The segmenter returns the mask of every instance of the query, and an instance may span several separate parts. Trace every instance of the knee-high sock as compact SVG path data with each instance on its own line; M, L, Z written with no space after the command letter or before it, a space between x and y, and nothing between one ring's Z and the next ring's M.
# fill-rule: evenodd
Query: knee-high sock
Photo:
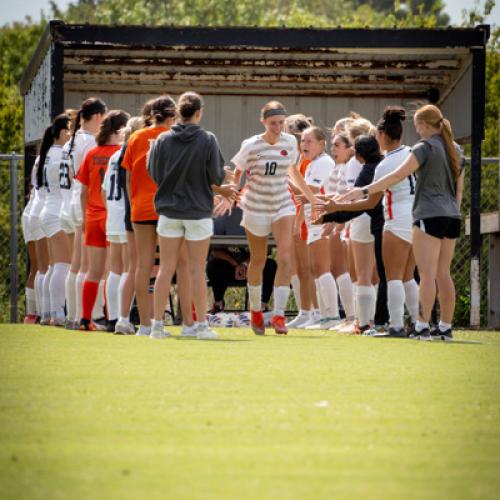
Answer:
M88 320L92 320L92 311L94 307L96 300L98 292L99 286L99 282L96 282L85 280L83 284L82 293L82 318Z
M358 285L357 288L356 305L357 303L357 317L358 317L360 326L364 326L369 325L370 321L371 314L374 309L375 295L373 286L364 286Z
M53 271L53 267L49 266L44 278L43 284L42 307L42 317L50 318L51 305L50 300L50 281L52 277Z
M42 305L43 293L43 285L45 274L43 274L38 271L36 274L35 279L35 291L37 306L37 314L42 317L42 311L43 303Z
M346 272L338 277L337 280L338 289L341 301L347 318L349 319L353 319L355 315L353 286L350 274Z
M120 280L118 290L118 303L119 317L128 317L130 312L130 304L124 304L123 301L124 297L123 296L123 291L126 281L128 277L128 272L125 272L120 275Z
M68 320L73 321L76 316L76 282L77 274L70 271L66 275L65 290L66 304L67 312L67 316Z
M331 318L339 318L338 299L338 295L337 286L334 278L330 271L320 276L318 279L320 290L321 297L322 297L326 307L326 317Z
M297 309L300 311L301 307L300 290L300 280L298 276L299 275L293 275L291 279L291 283Z
M274 315L280 316L284 316L284 314L288 300L290 292L290 286L275 286L273 291L274 299Z
M100 280L99 285L98 292L95 303L94 308L92 312L92 317L97 319L102 318L104 314L105 300L104 291L105 293L105 280Z
M119 288L121 277L122 276L113 272L109 272L106 282L106 300L107 312L108 320L116 320L118 317L120 312L119 309Z
M262 285L248 285L249 299L249 305L251 311L261 311L262 307L261 301L262 291Z
M74 320L79 322L82 317L83 292L83 285L85 278L85 273L79 272L76 277L75 286L76 294L75 292L76 300L75 316Z
M25 289L26 307L26 315L30 315L31 316L36 314L36 308L35 293L34 288L30 288L26 287Z
M387 282L388 288L388 305L390 326L396 328L402 328L404 325L404 310L405 292L402 280L391 280Z
M49 287L51 310L51 316L58 319L65 319L65 287L66 277L70 268L70 264L57 262L54 266L53 272Z
M319 281L319 278L314 279L316 291L316 296L319 308L320 318L326 318L327 316L327 304L324 299L322 294L321 293L321 285Z
M372 305L372 309L370 313L370 321L374 321L375 316L376 312L376 305L379 286L378 284L374 285L373 284L374 296L374 300Z
M415 280L413 279L403 283L405 292L405 303L413 323L414 323L418 320L419 304L419 287Z

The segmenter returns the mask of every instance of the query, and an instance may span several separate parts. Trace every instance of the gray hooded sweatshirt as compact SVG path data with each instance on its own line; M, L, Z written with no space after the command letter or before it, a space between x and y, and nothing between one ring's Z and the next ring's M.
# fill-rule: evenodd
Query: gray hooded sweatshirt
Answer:
M163 133L158 137L150 151L147 166L150 176L156 183L158 187L154 200L155 208L158 214L174 219L198 220L211 217L213 208L213 192L211 188L211 184L220 185L224 178L224 161L215 135L194 124L176 124L167 132Z

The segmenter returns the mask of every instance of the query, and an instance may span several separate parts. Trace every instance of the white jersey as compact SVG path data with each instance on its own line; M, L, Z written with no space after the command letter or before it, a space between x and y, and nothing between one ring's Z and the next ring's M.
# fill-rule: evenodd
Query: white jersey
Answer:
M347 189L347 185L345 177L346 164L339 163L335 163L333 168L327 181L325 185L325 194L330 195L342 195L346 193Z
M61 160L59 170L60 187L62 199L60 214L60 218L63 219L71 220L71 209L72 185L71 172L72 170L70 154L69 153L71 141L69 141L62 147Z
M298 157L297 141L293 135L282 133L278 142L272 145L265 141L261 135L256 135L244 141L241 146L240 150L231 161L236 165L238 170L246 172L246 186L241 202L241 206L244 212L255 215L273 216L281 210L294 206L288 184L288 168L296 164Z
M58 145L52 145L48 151L43 169L43 188L46 192L43 210L48 214L59 216L62 200L59 177L59 170L62 153L62 146Z
M75 178L84 159L88 151L96 146L96 143L94 135L84 130L81 129L76 132L72 151L70 157L70 164L72 168L73 185L71 191L71 204L79 206L81 203L80 199L81 193L81 183Z
M34 164L33 169L32 175L34 180L34 187L35 192L33 202L31 206L30 213L30 217L39 217L45 202L46 190L44 186L37 187L37 172L39 167L39 157L37 157Z
M28 201L23 211L23 215L29 216L34 202L37 194L36 185L37 165L38 167L39 157L37 157L32 168L30 180L30 193Z
M415 175L411 174L406 179L386 190L383 197L384 215L386 223L392 220L397 219L412 221L412 210L415 193ZM388 152L375 169L374 180L375 181L394 171L407 159L411 152L411 148L407 146L401 146L395 150Z
M105 174L102 186L103 192L105 192L106 198L107 217L106 222L106 235L126 235L125 218L125 200L122 188L119 181L119 166L118 162L122 150L120 149L111 156L108 163L108 167Z
M323 153L311 161L311 162L307 168L304 178L307 185L318 188L320 190L324 187L328 180L335 165L333 160L327 153Z

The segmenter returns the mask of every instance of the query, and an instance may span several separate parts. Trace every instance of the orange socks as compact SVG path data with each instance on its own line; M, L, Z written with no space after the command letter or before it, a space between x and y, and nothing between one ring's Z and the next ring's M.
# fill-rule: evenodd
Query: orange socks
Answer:
M92 312L96 299L99 287L99 282L88 281L86 279L83 284L82 295L82 318L90 321L92 318Z

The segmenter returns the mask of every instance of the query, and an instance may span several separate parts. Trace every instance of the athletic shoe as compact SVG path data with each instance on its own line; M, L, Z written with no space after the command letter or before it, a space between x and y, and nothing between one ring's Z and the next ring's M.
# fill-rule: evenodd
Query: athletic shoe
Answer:
M389 327L389 328L385 336L387 337L396 338L408 338L408 336L404 328L402 326L401 328Z
M416 330L415 329L415 323L410 322L407 327L406 332L407 337L411 337L410 336L415 334Z
M163 324L155 324L151 327L151 331L149 337L152 339L163 339L167 338L171 336L170 332L164 329Z
M135 335L138 336L142 336L149 337L151 333L151 326L149 326L139 325L139 327Z
M360 333L362 337L363 336L374 337L380 335L380 334L376 329L369 326L366 328L365 326L365 329L361 329Z
M289 329L292 328L303 328L310 320L310 315L308 314L299 313L295 318L286 324L286 325Z
M90 320L82 318L80 321L79 330L82 331L94 331L96 330L95 326Z
M437 327L430 332L432 339L432 340L445 341L453 341L452 328L448 329L444 332L443 332Z
M50 324L51 326L58 327L65 327L66 322L65 318L53 318L55 319L51 319Z
M317 324L311 325L306 327L307 330L328 330L332 328L337 327L341 322L340 318L338 317L335 318L331 317L327 317L325 318L321 318Z
M251 318L250 325L255 335L264 335L265 333L265 329L264 316L262 311L251 311Z
M210 328L207 323L199 323L196 328L197 334L197 338L200 340L214 340L218 338L218 336L216 332L211 329Z
M288 329L285 323L285 316L276 315L272 317L271 321L271 325L274 329L276 334L279 335L287 335L288 331Z
M42 317L40 321L40 325L45 326L49 326L50 324L51 319L49 315Z
M117 319L113 319L115 320L108 320L107 322L107 326L106 331L109 333L114 333L117 321Z
M214 302L212 308L209 312L209 314L214 315L220 312L222 312L224 311L225 303L223 299L222 301L216 302Z
M116 323L114 333L116 334L131 335L135 334L135 329L133 325L133 324L128 321L122 321L118 320Z
M70 330L79 330L79 323L76 321L67 319L65 323L65 329Z
M340 332L340 330L346 327L352 323L345 319L341 321L336 325L330 328L329 330L332 331Z
M347 322L346 326L344 326L338 329L338 333L345 334L357 334L357 326L356 321L350 321L352 322Z
M107 329L107 320L103 315L103 317L92 320L95 326L95 330L100 331L106 331Z
M26 315L23 321L24 324L36 324L38 321L38 316L34 314L28 314L30 315Z
M193 338L197 337L197 324L194 324L190 326L183 324L182 327L181 333L181 337L186 338Z
M414 340L431 341L433 340L433 337L431 336L429 328L425 328L419 332L415 330L415 332L409 336L409 338Z

